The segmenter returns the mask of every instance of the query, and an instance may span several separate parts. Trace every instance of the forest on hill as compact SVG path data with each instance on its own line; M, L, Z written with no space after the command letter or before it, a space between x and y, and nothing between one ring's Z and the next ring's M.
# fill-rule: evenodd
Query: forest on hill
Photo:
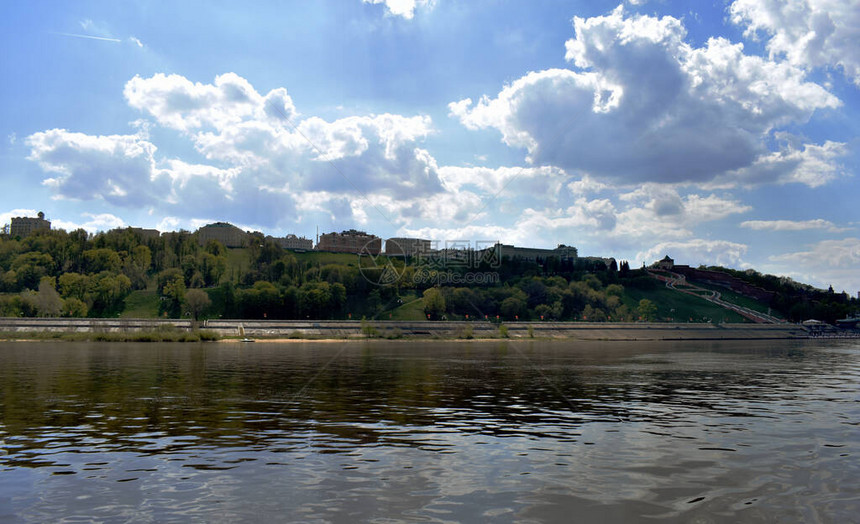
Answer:
M743 317L701 299L669 290L643 270L596 259L494 260L364 257L348 254L286 251L260 234L253 234L248 248L228 249L214 240L200 246L196 234L183 231L151 237L129 227L91 235L84 231L47 230L22 239L0 236L0 316L135 317L273 319L423 319L642 321L686 321L743 322ZM709 268L730 273L757 286L775 291L770 304L758 304L794 322L811 318L832 322L857 310L857 299L751 271L741 272L723 268Z

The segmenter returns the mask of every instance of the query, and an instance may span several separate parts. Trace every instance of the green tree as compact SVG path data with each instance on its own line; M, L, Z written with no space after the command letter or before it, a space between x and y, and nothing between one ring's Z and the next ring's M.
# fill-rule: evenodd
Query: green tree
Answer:
M147 274L150 269L152 262L151 250L146 245L138 245L132 249L131 253L127 255L123 261L123 266L122 271L131 281L134 289L144 289L147 284Z
M63 300L62 313L62 317L82 318L86 317L88 313L87 305L83 301L73 297Z
M211 300L205 291L198 289L190 289L185 293L184 302L184 311L187 313L196 321L199 317L211 304Z
M520 298L512 296L504 299L500 305L500 314L507 319L512 320L518 317L521 319L525 318L527 314L527 303Z
M27 252L17 256L12 263L10 269L15 272L17 279L17 285L18 289L37 289L40 281L42 277L53 274L55 267L53 258L48 254L36 252Z
M101 248L83 251L84 269L87 274L99 273L103 271L113 272L114 273L119 272L122 266L122 262L117 252L108 248Z
M301 286L299 295L301 314L307 317L319 319L329 317L328 310L331 300L331 287L328 282L309 282Z
M131 282L129 278L122 274L114 275L106 271L96 274L89 279L87 298L91 315L100 317L107 316L113 316L121 312L124 307L124 300L131 290Z
M651 301L647 299L643 299L639 301L638 309L638 313L641 319L650 322L656 319L657 308L655 304Z
M429 315L429 318L434 319L440 319L446 310L446 305L445 300L438 288L429 288L423 292L424 311L425 315Z
M62 274L59 278L59 289L63 298L75 298L84 301L87 295L87 291L89 287L89 277L82 274L70 272Z
M160 293L159 314L165 315L171 318L179 318L181 314L181 309L186 291L185 283L183 275L178 271L167 270L168 274L164 276L163 282L160 278Z
M60 315L62 310L63 302L59 294L55 288L55 281L53 277L43 277L40 282L38 291L36 294L36 306L38 311L38 315L42 317L56 317Z

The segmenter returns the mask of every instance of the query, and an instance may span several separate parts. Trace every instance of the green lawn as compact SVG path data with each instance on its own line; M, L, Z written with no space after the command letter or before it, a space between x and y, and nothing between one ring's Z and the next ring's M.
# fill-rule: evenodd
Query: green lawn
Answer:
M678 322L687 322L691 319L696 322L711 320L715 323L725 321L731 323L737 323L748 322L745 318L738 314L697 297L663 287L652 290L625 289L625 302L631 309L635 309L641 299L649 299L657 305L658 311L657 315L660 320L667 320L671 318Z
M424 312L423 298L419 298L416 296L403 296L404 304L397 308L391 311L391 320L400 320L409 321L422 320L426 319ZM386 314L383 319L388 320L388 315Z
M125 308L121 315L121 318L157 318L158 314L159 298L154 290L138 290L132 292L125 300Z
M724 287L699 282L695 282L696 285L703 288L716 291L721 294L721 299L727 302L763 313L768 313L768 305L749 297L742 295ZM776 316L782 316L778 313L773 311L769 314Z
M250 268L250 256L248 248L232 248L226 250L227 265L221 281L231 281L235 283L242 274Z
M301 253L293 253L297 260L302 263L309 263L316 265L336 264L358 266L358 254L340 253L318 252L308 252Z

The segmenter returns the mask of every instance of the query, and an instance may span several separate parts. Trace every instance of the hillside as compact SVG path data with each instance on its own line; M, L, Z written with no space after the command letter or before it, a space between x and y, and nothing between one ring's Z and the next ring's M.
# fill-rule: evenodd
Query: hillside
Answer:
M180 232L146 239L129 228L91 236L83 232L47 231L22 239L0 237L0 312L1 316L162 317L304 319L454 320L631 322L656 321L735 323L761 321L769 315L794 321L815 318L831 322L858 309L858 300L753 272L739 272L723 268L701 268L670 277L661 271L631 270L623 261L619 271L613 260L609 266L601 259L572 259L477 261L425 259L413 260L360 257L353 254L287 251L261 237L245 248L228 249L215 241L200 246L194 233Z

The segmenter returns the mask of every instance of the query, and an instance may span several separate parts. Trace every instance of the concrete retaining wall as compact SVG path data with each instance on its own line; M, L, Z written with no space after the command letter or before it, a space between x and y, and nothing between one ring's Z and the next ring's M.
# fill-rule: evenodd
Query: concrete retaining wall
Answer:
M770 325L754 324L722 324L617 323L556 322L505 322L509 337L518 338L529 337L529 327L535 337L592 340L768 339L805 338L810 334L803 326L791 324ZM429 337L464 337L471 330L473 338L490 338L499 336L499 325L487 322L435 321L369 321L365 323L358 321L291 321L269 320L218 320L200 321L199 328L216 332L222 336L271 337L307 336L325 338L361 337L365 335L363 328L369 327L382 337L410 336ZM84 319L32 318L0 318L0 332L129 332L157 330L161 327L171 326L183 330L192 330L191 320L167 319Z

